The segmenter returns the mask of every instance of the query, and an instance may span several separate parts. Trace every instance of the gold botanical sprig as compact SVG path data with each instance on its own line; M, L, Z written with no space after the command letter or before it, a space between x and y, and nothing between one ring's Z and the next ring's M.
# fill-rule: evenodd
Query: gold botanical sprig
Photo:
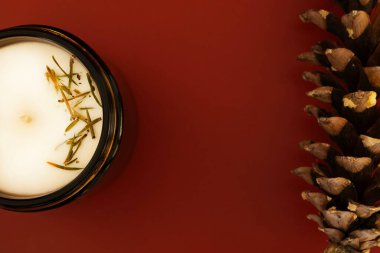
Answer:
M87 125L77 134L82 134L87 131L91 129L95 124L101 121L101 120L100 116L99 118L96 118L95 120L88 122L87 121ZM95 136L94 137L95 139Z
M80 107L79 110L86 111L86 116L84 116L75 109L91 94L96 103L101 107L100 101L95 93L96 89L89 73L86 73L87 79L90 87L90 91L84 92L79 91L77 88L72 89L72 84L79 85L74 79L75 76L78 80L82 79L79 73L74 72L74 57L70 57L69 68L69 72L65 71L54 56L51 56L54 62L63 74L57 75L55 70L48 66L45 66L47 70L45 74L48 81L53 83L55 90L61 95L61 99L58 100L59 104L64 102L70 115L71 123L65 128L65 133L70 132L80 121L86 124L80 131L76 133L70 138L60 145L66 144L68 147L68 152L62 165L51 162L46 162L50 165L57 168L67 170L79 170L84 168L72 167L68 166L74 163L78 163L78 157L75 157L83 142L90 133L92 140L96 138L94 127L94 125L103 120L100 117L92 120L89 110L94 109L94 107ZM62 78L67 78L68 81L66 86L62 81Z
M51 162L47 162L48 164L57 168L65 170L80 170L84 168L73 167L70 167L61 165Z
M71 101L76 99L79 98L84 97L90 94L91 92L89 91L87 92L80 93L74 96L71 96L73 97L67 99L67 101ZM61 103L65 102L65 100L64 99L60 99L60 100L57 101Z
M71 78L71 80L72 82L78 86L78 83L74 80L72 78L73 74L72 71L70 76L60 65L54 56L52 56L52 58L55 63L58 67L63 73L65 75L61 75L68 78L69 78L69 82ZM73 67L74 63L74 57L71 57L70 60L70 66L72 65Z
M88 135L84 135L82 136L77 140L76 141L76 136L74 135L75 136L70 139L71 140L70 145L69 151L64 162L65 165L71 164L74 159L75 159L74 157L78 151L82 143L82 140Z
M47 66L46 67L47 71L45 74L49 82L50 79L53 83L56 90L56 91L60 91L61 94L63 99L61 100L65 103L68 110L70 114L72 119L75 119L75 116L71 107L65 94L65 90L69 95L72 93L67 91L68 88L64 86L64 85L60 83L54 70L53 70Z
M92 83L92 79L89 73L86 74L87 77L91 92L91 93L93 96L95 100L98 104L101 108L102 106L100 102L95 93L95 87Z
M86 110L87 121L90 126L91 127L89 127L92 138L93 139L95 139L95 134L94 129L92 124L92 120L89 113L89 110Z
M71 85L73 81L73 69L74 59L72 56L70 59L70 67L68 79L69 79L68 85L68 89L71 89Z
M65 132L69 132L79 121L79 118L76 119L69 124L65 130Z

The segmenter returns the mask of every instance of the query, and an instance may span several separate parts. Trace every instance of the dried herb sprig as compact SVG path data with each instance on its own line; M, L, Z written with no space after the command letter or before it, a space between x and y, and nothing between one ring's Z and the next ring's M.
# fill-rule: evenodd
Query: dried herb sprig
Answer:
M100 102L95 93L95 88L93 84L92 83L92 79L89 73L86 74L87 77L91 92L91 93L96 101L101 108L102 106Z
M93 127L96 123L100 122L102 118L99 117L92 121L87 123L87 125L77 134L82 134Z
M84 101L85 97L86 96L82 96L82 98L75 103L73 107L76 108L78 106Z
M89 92L84 92L76 95L72 97L67 99L67 101L71 101L81 97L84 97L91 93L92 92L87 91ZM61 99L57 101L61 103L64 102L66 102L62 99Z
M90 124L92 123L92 122L89 112L89 110L86 110L87 121L89 125ZM95 140L95 134L93 126L94 125L90 125L90 132L93 140L94 138Z
M50 165L57 168L65 170L81 170L84 168L74 167L70 167L61 165L51 162L46 162Z
M71 143L68 153L64 162L64 163L66 166L68 162L71 161L74 155L74 151L73 151L75 146L74 145L74 141L71 141ZM75 134L73 138L72 136L72 139L75 139Z
M74 60L72 56L70 59L70 67L68 79L69 79L68 88L71 89L71 85L73 81L73 68Z
M86 137L82 137L84 138L81 138L77 141L72 140L71 142L69 151L66 158L64 162L65 165L67 165L71 162L78 151L82 143L82 140ZM73 137L74 139L76 138L74 137Z
M72 160L65 165L67 166L75 162L77 162L78 158L76 158Z
M74 80L72 78L72 74L73 76L72 72L71 75L69 74L63 69L54 56L52 56L52 58L55 63L58 67L64 74L64 76L65 76L72 80L72 82L78 86L78 83ZM72 56L70 59L70 66L72 61L72 64L74 64L74 60Z
M55 71L51 69L47 66L46 65L47 72L45 74L46 77L49 82L51 80L53 83L56 91L58 92L59 88L59 85L55 77L56 77Z
M63 91L62 87L60 90L61 92L62 97L71 116L71 119L74 119L72 120L76 119L76 116L73 111L69 102L68 101L68 100L64 92Z
M76 119L69 124L65 130L65 132L67 132L71 130L79 121L79 118Z
M62 83L61 88L62 90L69 95L72 96L72 93L70 89L64 85Z
M92 120L89 110L94 109L94 107L82 107L78 109L86 111L86 116L84 116L73 108L77 108L91 93L98 106L102 107L100 101L94 92L96 90L89 72L86 76L90 87L90 91L82 92L77 89L72 89L72 83L78 85L73 78L75 74L80 81L80 76L78 73L74 73L74 57L70 57L69 74L64 70L58 62L56 58L52 56L53 61L64 74L58 76L54 70L48 66L46 66L47 71L46 76L48 81L52 81L57 92L60 92L62 98L57 101L61 103L65 103L68 110L71 116L71 123L66 127L65 132L72 131L79 122L83 122L86 124L80 131L76 133L70 138L63 143L69 146L69 149L62 166L52 162L46 162L50 165L65 170L79 170L83 168L71 167L67 166L78 161L78 157L75 157L85 139L89 135L85 132L91 133L92 140L96 138L94 127L94 125L101 121L101 117ZM67 86L62 83L62 78L64 77L68 78L68 82ZM67 98L66 94L72 96ZM74 102L73 106L69 103ZM75 95L72 95L74 91Z
M87 137L87 134L83 134L85 135L80 135L76 137L78 139L75 139L71 138L66 141L66 144L70 145L72 144L76 145L80 142Z
M75 111L77 118L83 122L87 123L87 118L82 115L77 111Z
M57 75L58 78L63 78L68 76L64 74L62 75ZM73 76L77 76L78 78L79 73L77 73L73 72L72 74Z
M72 109L65 94L63 87L63 85L59 83L58 79L54 70L51 69L47 66L46 65L47 71L45 75L46 75L47 79L52 81L55 87L56 91L60 91L63 99L70 114L72 119L75 119L75 114L74 114Z

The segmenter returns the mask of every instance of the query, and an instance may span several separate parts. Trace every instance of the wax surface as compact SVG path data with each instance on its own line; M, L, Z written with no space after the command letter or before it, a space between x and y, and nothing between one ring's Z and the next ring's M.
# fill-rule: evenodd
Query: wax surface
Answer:
M60 164L65 160L69 148L67 144L60 145L85 126L84 122L79 123L70 131L65 134L65 129L70 123L70 115L65 104L57 101L63 97L55 90L53 85L45 76L46 66L53 68L58 75L63 74L54 62L52 56L56 58L60 65L68 72L71 54L59 46L42 41L19 40L12 43L0 44L0 163L0 193L7 194L14 197L27 198L48 194L65 186L80 174L84 170L66 171L47 164L48 161ZM83 168L89 163L97 147L102 127L102 121L94 126L96 139L86 138L77 153L78 161L73 166ZM82 77L75 88L82 92L90 91L90 87L85 77L88 71L78 59L74 58L74 72L79 73ZM91 97L87 97L80 106L93 107L90 112L92 118L102 117L102 110Z

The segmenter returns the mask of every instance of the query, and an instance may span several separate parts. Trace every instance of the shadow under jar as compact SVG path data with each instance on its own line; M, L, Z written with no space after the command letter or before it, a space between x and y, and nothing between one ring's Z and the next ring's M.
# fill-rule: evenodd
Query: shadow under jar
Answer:
M77 37L56 28L36 25L29 25L0 30L0 208L16 211L38 211L57 207L67 203L84 193L106 171L115 155L121 140L123 117L121 97L114 79L106 66L93 50Z

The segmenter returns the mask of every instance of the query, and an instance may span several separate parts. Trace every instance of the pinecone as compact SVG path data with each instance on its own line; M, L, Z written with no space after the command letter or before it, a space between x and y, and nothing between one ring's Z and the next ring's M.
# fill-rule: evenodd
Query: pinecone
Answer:
M304 141L300 143L301 148L315 156L318 161L311 167L300 167L293 172L321 190L317 192L303 191L302 197L316 207L320 214L307 215L309 219L317 223L320 230L327 235L331 244L325 253L338 253L369 252L372 247L380 246L380 171L379 167L380 159L380 108L377 102L377 95L380 91L380 3L376 0L341 0L336 1L343 9L345 13L341 18L325 10L309 10L299 16L303 22L312 23L338 37L336 41L322 41L313 46L311 51L300 55L299 60L309 62L323 67L321 71L305 72L303 78L320 86L306 94L322 102L330 104L327 110L313 105L307 105L304 110L310 115L315 117L322 128L331 138L334 144L321 143L312 141Z

